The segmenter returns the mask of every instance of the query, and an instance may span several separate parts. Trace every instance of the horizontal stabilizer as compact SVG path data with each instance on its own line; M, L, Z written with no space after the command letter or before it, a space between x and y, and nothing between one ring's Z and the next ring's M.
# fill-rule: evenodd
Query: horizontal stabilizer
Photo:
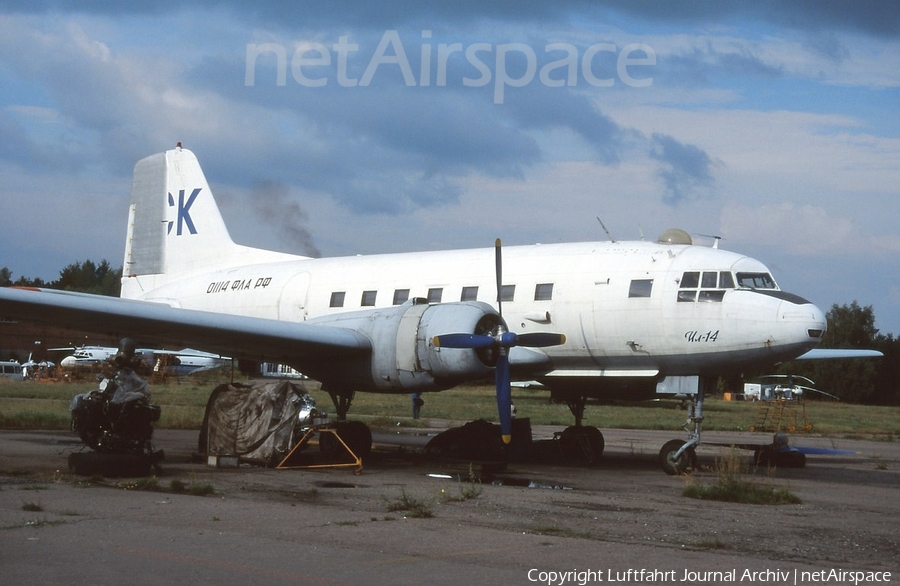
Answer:
M825 360L855 358L878 358L883 357L883 353L879 351L866 349L825 349L815 348L796 358L796 360Z

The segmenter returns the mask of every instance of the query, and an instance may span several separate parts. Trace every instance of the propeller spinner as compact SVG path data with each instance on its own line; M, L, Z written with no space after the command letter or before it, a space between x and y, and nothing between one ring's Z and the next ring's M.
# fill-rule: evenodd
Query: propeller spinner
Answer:
M495 383L499 417L503 442L508 444L511 440L511 399L509 349L516 346L529 347L544 347L564 344L566 339L563 334L540 332L518 334L508 331L502 319L501 291L502 287L502 265L501 242L498 238L495 243L495 267L497 287L497 300L501 321L490 334L452 333L433 337L434 347L469 349L495 348L498 356L495 368Z

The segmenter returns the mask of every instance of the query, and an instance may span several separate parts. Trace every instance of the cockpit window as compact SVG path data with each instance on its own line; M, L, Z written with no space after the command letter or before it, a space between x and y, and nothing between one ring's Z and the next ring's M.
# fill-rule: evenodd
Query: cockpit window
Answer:
M699 284L700 272L685 272L682 277L680 284L681 289L697 288Z
M737 273L738 288L761 289L775 289L776 287L775 283L771 276L767 273Z
M679 286L677 301L682 303L703 302L722 302L727 289L734 289L734 279L731 272L725 271L688 271L683 273Z
M698 301L703 302L721 302L724 297L725 291L721 290L701 290L699 293Z

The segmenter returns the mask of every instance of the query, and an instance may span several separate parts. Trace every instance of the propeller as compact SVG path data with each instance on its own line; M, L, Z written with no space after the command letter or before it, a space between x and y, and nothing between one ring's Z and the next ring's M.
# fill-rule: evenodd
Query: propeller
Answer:
M432 340L435 347L467 349L482 349L493 348L497 350L497 361L495 367L495 382L498 410L502 439L507 445L511 440L511 425L512 427L509 349L516 346L529 347L544 347L564 344L566 339L563 334L537 332L518 334L508 331L502 318L502 303L501 299L502 283L502 263L501 242L499 238L495 242L495 264L498 312L501 318L500 323L488 334L453 333L436 336Z

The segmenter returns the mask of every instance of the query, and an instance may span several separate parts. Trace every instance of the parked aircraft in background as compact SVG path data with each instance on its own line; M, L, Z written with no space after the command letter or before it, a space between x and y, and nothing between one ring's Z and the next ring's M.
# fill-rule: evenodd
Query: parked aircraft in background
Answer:
M157 372L161 369L172 376L183 376L224 366L229 363L230 359L219 355L186 348L178 351L142 348L136 350L136 357L147 372ZM110 364L118 351L116 347L93 346L85 345L80 347L50 348L47 352L62 351L73 351L59 362L59 367L65 372L95 371Z
M0 316L51 322L87 331L137 338L144 342L195 346L249 360L286 364L321 382L344 421L355 392L410 393L437 391L494 375L497 384L499 416L504 437L510 436L510 378L538 381L566 401L576 420L561 436L570 445L586 445L598 455L603 449L603 435L596 427L582 425L586 399L643 398L680 394L691 396L687 440L668 441L659 452L663 468L674 475L692 467L700 437L704 397L720 376L736 375L799 357L812 357L827 328L824 312L805 299L780 289L770 271L760 261L718 248L697 246L683 230L667 230L657 242L595 242L504 247L494 248L316 259L241 246L232 241L195 155L179 147L142 159L135 167L120 299L46 290L0 289Z

